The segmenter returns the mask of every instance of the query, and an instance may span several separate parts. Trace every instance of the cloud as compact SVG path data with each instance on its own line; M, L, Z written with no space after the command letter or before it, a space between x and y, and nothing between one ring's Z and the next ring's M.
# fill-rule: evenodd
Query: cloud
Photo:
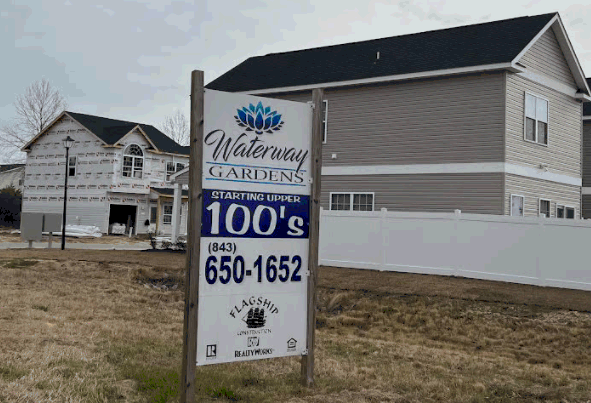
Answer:
M0 94L0 120L10 121L14 97L33 81L45 76L62 90L73 110L148 123L158 123L178 106L188 114L188 95L191 70L204 69L207 83L252 56L400 35L498 19L560 11L572 43L583 66L591 66L591 52L590 7L574 0L497 0L493 2L479 2L463 0L425 0L421 1L369 0L310 1L306 0L102 0L99 4L79 1L26 0L27 6L3 0L0 15L0 47L3 51L3 60L11 60L2 67L11 80L4 80Z

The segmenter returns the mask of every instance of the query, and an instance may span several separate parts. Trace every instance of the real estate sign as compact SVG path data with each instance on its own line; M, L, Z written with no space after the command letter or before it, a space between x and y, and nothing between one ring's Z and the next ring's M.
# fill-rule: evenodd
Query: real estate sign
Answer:
M207 90L204 95L203 174L203 202L200 263L197 350L197 365L214 364L304 354L306 347L307 293L311 149L312 108L308 104Z

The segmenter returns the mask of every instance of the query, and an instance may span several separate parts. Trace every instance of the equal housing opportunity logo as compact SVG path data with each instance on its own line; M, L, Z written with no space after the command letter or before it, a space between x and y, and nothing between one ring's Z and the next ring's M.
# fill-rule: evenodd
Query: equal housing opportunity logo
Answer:
M246 127L245 131L255 131L256 134L262 134L263 132L270 133L280 130L284 122L281 119L282 115L277 113L277 111L271 111L271 106L263 107L262 102L259 102L256 107L251 103L248 108L244 107L241 109L237 109L237 114L235 117L236 121L240 127Z

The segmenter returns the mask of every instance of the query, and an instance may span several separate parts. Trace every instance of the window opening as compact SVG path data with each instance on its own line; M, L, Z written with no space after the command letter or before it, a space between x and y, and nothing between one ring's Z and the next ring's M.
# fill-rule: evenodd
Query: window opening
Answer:
M135 144L130 144L126 149L124 153L122 173L122 176L127 177L142 178L143 168L143 152L139 146Z

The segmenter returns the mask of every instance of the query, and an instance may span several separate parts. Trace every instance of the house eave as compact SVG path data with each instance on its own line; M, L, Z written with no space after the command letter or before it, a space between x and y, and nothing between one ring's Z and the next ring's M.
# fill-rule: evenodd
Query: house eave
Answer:
M514 64L515 63L502 63L464 67L459 68L435 70L415 73L411 73L362 79L323 83L296 86L269 88L235 92L239 94L247 94L254 95L276 93L293 92L309 90L317 88L327 88L352 86L392 82L406 80L446 76L464 74L491 72L501 70L508 70L514 72L520 72L524 70Z
M586 94L580 93L576 93L575 95L575 99L580 100L586 102L591 102L591 96L590 96Z

